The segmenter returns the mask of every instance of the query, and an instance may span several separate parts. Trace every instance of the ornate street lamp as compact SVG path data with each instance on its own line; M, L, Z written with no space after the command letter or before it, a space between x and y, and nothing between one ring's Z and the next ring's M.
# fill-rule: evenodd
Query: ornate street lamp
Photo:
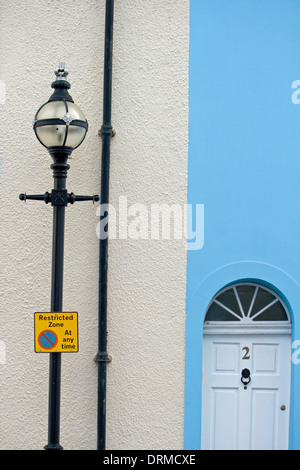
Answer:
M51 312L62 312L63 282L64 230L65 220L65 208L68 203L72 204L77 201L84 201L88 200L99 201L99 196L76 196L72 193L68 193L66 187L67 172L70 167L67 161L73 150L77 148L83 141L87 133L88 123L83 113L73 100L69 93L70 85L67 79L68 72L65 68L65 64L61 62L55 71L56 79L51 85L54 91L48 101L40 107L35 116L33 126L36 135L41 144L46 147L55 162L51 166L54 179L54 188L51 193L47 192L43 195L32 195L20 194L20 199L24 201L29 200L42 200L53 205L53 230L52 265ZM44 449L62 449L59 443L60 421L60 393L61 371L61 352L50 352L49 384L48 443Z
M64 63L60 63L58 69L55 70L56 79L51 85L54 91L48 102L40 107L35 116L33 126L35 133L39 141L47 148L51 155L55 154L62 151L68 155L84 141L88 127L88 123L83 113L80 109L74 102L68 91L70 89L70 85L67 79L68 72L65 68Z

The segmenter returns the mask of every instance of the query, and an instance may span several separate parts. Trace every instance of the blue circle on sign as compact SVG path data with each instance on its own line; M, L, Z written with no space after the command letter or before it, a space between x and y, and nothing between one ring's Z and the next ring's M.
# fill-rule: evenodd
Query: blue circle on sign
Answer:
M56 334L52 331L51 330L48 330L41 332L38 339L39 345L45 349L51 349L55 347L57 343L58 339Z

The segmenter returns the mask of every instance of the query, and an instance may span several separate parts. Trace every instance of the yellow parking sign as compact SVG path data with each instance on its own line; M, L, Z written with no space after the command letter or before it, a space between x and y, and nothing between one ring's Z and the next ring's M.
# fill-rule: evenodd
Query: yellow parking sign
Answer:
M78 312L35 312L34 317L34 335L35 339L34 343L35 347L35 352L39 353L52 352L78 352Z

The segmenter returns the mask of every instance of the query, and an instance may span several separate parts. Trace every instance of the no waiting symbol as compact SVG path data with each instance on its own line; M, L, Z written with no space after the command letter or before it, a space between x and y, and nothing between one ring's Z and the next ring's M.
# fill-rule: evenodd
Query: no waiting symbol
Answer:
M42 331L39 335L38 340L39 345L43 348L49 350L53 349L57 344L58 340L58 338L55 332L50 330L44 330L46 331Z

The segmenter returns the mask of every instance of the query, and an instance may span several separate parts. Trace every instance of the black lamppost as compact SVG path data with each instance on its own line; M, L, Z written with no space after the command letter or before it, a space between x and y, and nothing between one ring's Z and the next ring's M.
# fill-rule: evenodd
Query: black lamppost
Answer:
M62 312L63 282L64 235L65 209L68 203L72 204L77 201L83 201L88 200L99 201L99 196L76 196L72 193L67 193L66 184L67 172L70 167L67 162L70 155L84 140L88 127L87 120L68 92L70 85L67 79L68 72L65 68L64 63L59 63L59 67L55 71L56 79L51 85L54 92L46 103L40 107L35 116L33 126L36 136L43 146L47 148L54 162L51 166L53 170L54 188L51 193L47 192L43 195L32 195L20 194L20 199L24 201L29 200L42 200L46 203L50 203L53 207L53 231L52 264L51 312ZM61 352L50 352L49 386L48 444L44 448L62 450L59 443L60 421L60 394L61 372Z

